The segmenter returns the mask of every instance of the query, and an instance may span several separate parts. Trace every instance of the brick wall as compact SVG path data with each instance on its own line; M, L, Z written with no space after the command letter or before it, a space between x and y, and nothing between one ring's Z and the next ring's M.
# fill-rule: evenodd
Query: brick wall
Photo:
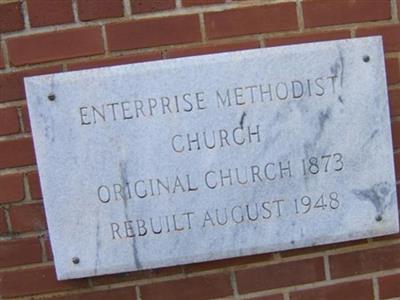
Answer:
M43 208L22 79L29 75L50 73L208 53L372 35L383 35L389 88L396 169L400 175L400 0L299 0L295 1L251 0L90 0L0 0L0 299L18 298L97 299L185 299L196 300L213 298L273 300L344 299L385 299L400 297L400 235L396 235L325 246L144 271L58 282L55 277L52 255Z

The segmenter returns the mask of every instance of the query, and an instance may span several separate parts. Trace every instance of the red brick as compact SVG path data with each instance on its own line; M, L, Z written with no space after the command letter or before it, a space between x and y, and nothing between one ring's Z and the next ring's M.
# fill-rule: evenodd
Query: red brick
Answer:
M46 234L44 238L45 251L46 251L48 261L52 261L54 260L53 255L53 253L50 240L48 235Z
M13 297L51 292L55 292L88 287L88 283L86 279L59 281L56 278L55 271L53 266L46 266L44 267L40 267L28 269L24 269L0 273L0 289L3 297Z
M25 93L23 79L25 77L59 72L63 71L61 66L53 66L51 67L40 68L17 72L2 74L0 74L0 102L10 101L17 100L25 98Z
M229 274L221 273L223 274L217 274L205 276L188 278L177 280L156 283L142 286L141 291L142 299L145 300L151 299L152 300L163 300L167 299L182 300L200 300L214 298L220 298L232 295L232 289L230 283L230 278Z
M0 33L5 32L17 31L23 29L24 29L24 23L22 14L21 9L21 5L20 1L15 1L17 2L13 2L4 4L0 4Z
M146 13L157 11L167 10L176 8L175 7L175 0L131 0L131 9L133 14Z
M395 275L391 275L379 278L378 283L379 283L379 287L380 299L387 299L391 298L400 297L400 274L393 274Z
M266 39L266 46L274 46L294 44L314 42L321 41L335 40L340 39L350 38L351 36L349 30L336 30L338 31L323 32L311 33L301 34L297 34L292 36L276 37Z
M395 89L393 90L389 90L388 93L389 97L390 113L392 117L399 116L400 116L400 89Z
M77 294L70 294L66 296L52 297L51 300L108 300L112 299L123 300L136 300L136 293L134 287L128 287L124 288L121 288L109 290L100 291L92 292Z
M9 209L10 217L13 230L14 233L20 233L34 231L39 231L47 229L43 206L41 203L32 203L34 204L29 204L14 206Z
M333 285L299 291L294 292L290 294L290 300L308 300L312 299L335 300L374 300L372 282L369 280L362 280L364 281L349 282Z
M240 42L225 44L211 44L192 47L181 48L183 47L169 49L167 53L168 58L180 57L198 55L213 53L233 51L240 50L256 48L259 48L259 42L254 40L250 40L248 41Z
M399 7L400 9L400 0L397 0L397 9L398 17L400 17L400 12Z
M5 68L5 64L3 54L1 48L0 49L0 69Z
M0 176L0 204L6 203L17 202L23 200L25 196L24 190L23 175L24 174L11 174L13 175L8 175Z
M74 19L71 0L56 0L58 1L50 0L28 0L27 2L29 18L30 23L32 27L36 27L52 25L70 23L74 22Z
M109 275L100 276L92 278L93 285L104 285L117 283L145 279L150 279L169 276L179 274L183 274L183 268L180 266L174 266L172 267L168 267L139 271L126 273L122 273Z
M399 62L397 58L386 58L385 60L386 70L387 84L389 85L398 83L400 80L400 75Z
M108 18L119 17L124 16L124 11L123 4L122 0L104 0L100 1L96 0L78 0L78 11L80 20L85 21Z
M21 107L22 121L24 129L24 132L31 132L31 129L29 115L28 107L25 105Z
M400 244L372 249L364 250L341 254L335 255L329 257L332 278L336 278L356 275L373 272L381 271L400 267L400 257L398 254L400 250Z
M0 142L0 169L3 168L19 167L20 166L35 165L35 156L33 146L32 138L21 138L23 139L4 141Z
M395 159L395 164L396 178L399 182L400 178L400 153L397 153L394 155Z
M400 148L400 121L395 121L397 122L392 122L392 131L393 145L394 149Z
M274 32L292 30L298 28L296 9L296 4L292 2L290 3L284 3L250 7L227 10L216 12L205 13L205 26L207 37L211 39L267 32Z
M2 235L8 232L8 228L6 220L5 215L4 209L0 208L0 235Z
M226 1L224 0L182 0L182 6L186 7L200 5L205 5L216 4L223 3Z
M20 132L19 118L18 115L17 108L15 107L7 107L9 108L0 109L0 135L5 135L14 134Z
M265 296L253 298L249 298L248 300L284 300L284 299L283 295L272 295L268 296Z
M42 252L40 242L37 238L25 238L27 239L22 239L3 241L0 242L0 267L8 267L22 265L27 264L38 263L42 261Z
M381 35L383 38L383 43L385 52L398 51L400 50L400 39L398 38L400 34L400 27L399 23L394 25L388 25L372 27L364 28L358 28L356 31L356 36L360 37L365 36L370 36Z
M115 23L106 26L107 36L110 50L114 51L159 46L171 44L177 44L193 42L202 40L201 39L200 27L198 15L186 15L182 16L166 17L162 18L146 19L122 23Z
M232 258L220 260L205 262L186 265L184 267L185 273L200 272L220 268L225 268L229 266L241 265L253 263L270 261L273 257L273 253L266 253L268 254L263 254L247 256L243 257Z
M344 24L370 21L385 20L391 19L391 9L390 0L370 1L372 0L337 0L333 1L317 0L307 0L302 2L303 15L305 27L313 27Z
M325 280L323 260L322 258L313 258L311 259L281 263L260 267L236 271L236 275L238 288L240 294L290 286Z
M397 197L398 207L400 207L400 184L399 182L396 186L397 193Z
M149 52L130 55L126 55L110 58L93 60L69 64L68 66L68 70L78 70L110 66L127 64L155 60L162 59L162 55L160 51L158 52Z
M59 60L104 53L103 41L100 27L85 27L82 28L51 32L13 38L6 40L7 44L10 63L15 66Z
M400 17L400 9L399 11L400 5L400 0L397 0L397 11L399 19Z
M29 186L30 193L33 200L42 199L42 194L41 189L39 176L37 171L34 171L27 174Z

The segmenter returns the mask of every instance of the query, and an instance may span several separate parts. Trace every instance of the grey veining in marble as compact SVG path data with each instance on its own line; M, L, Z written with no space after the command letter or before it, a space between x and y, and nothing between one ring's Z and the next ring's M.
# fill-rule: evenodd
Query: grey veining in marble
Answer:
M34 77L25 79L30 117L45 207L58 278L65 279L153 268L310 246L383 235L398 232L398 216L391 135L382 43L380 37L365 38L242 51L152 62Z

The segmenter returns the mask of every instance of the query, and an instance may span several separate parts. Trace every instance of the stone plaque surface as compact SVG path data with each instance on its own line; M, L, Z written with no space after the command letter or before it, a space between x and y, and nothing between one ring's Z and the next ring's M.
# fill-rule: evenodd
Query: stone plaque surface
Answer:
M209 55L34 77L25 80L36 153L47 218L58 278L64 279L160 267L289 249L383 235L398 232L398 219L392 145L382 43L380 37L364 38Z

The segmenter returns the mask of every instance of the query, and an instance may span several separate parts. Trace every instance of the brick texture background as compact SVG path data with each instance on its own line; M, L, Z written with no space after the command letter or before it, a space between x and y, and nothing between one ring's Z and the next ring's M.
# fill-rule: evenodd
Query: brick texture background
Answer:
M254 48L375 35L383 35L392 122L394 154L398 183L400 176L400 0L19 0L0 0L0 299L118 299L122 300L173 299L197 300L208 299L307 300L385 299L400 298L400 234L391 236L246 257L60 282L56 280L33 146L23 84L24 76L179 57Z

